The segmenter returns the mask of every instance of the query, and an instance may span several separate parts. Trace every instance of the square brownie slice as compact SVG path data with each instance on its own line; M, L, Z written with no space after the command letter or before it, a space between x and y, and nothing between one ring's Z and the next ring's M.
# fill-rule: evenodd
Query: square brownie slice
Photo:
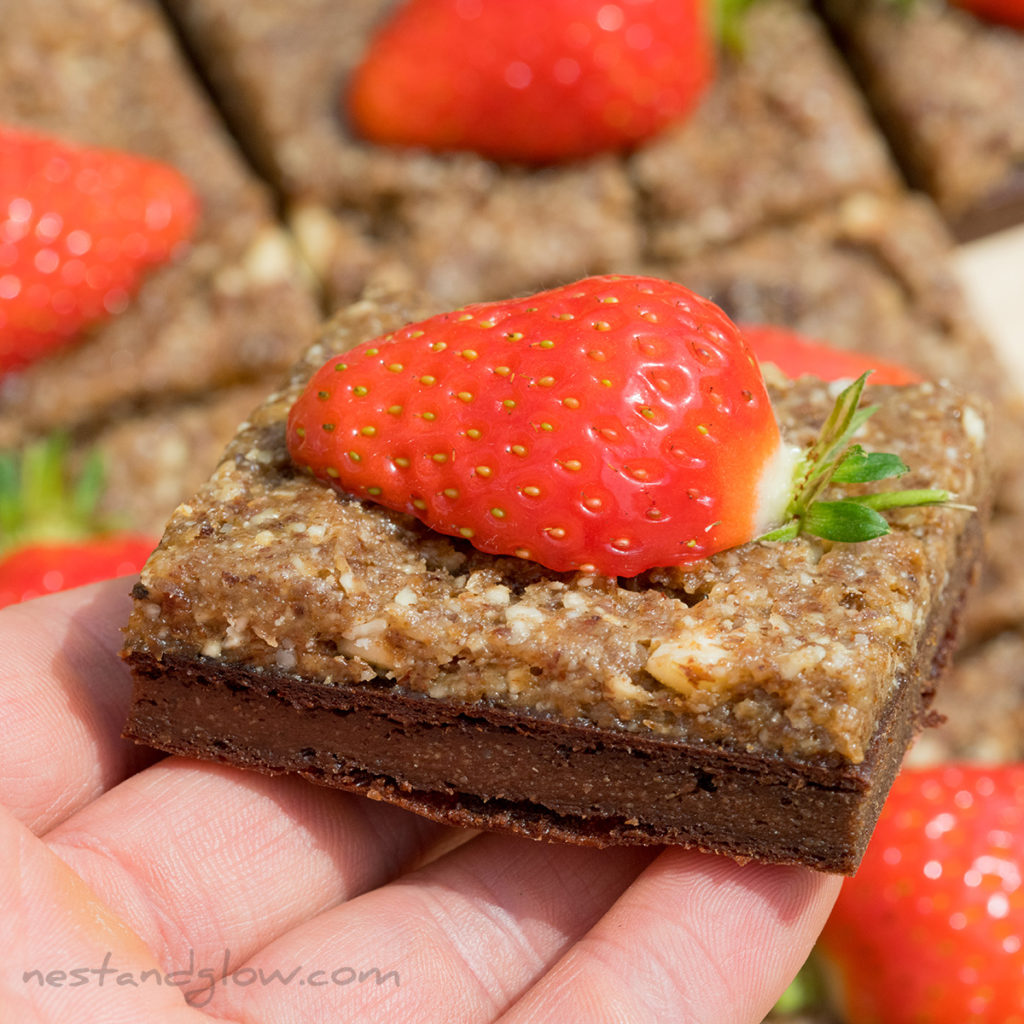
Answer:
M383 262L448 305L531 289L545 283L629 266L639 259L641 238L634 192L620 160L608 159L537 171L500 167L470 154L443 156L366 144L352 135L341 113L341 89L365 51L375 27L391 6L389 0L359 0L342 4L321 0L284 5L272 0L259 0L241 7L227 0L172 0L167 6L216 92L218 101L255 162L283 196L309 263L319 271L333 306L353 299ZM363 248L354 265L350 252L353 244Z
M248 169L177 45L173 30L157 4L148 0L52 0L46 3L15 3L4 11L4 31L0 35L0 120L83 144L137 152L173 165L187 177L200 199L200 223L184 258L155 270L123 311L88 330L74 347L0 381L0 447L15 447L24 437L60 429L88 428L153 405L166 405L223 386L281 374L294 362L319 318L315 297L290 240L276 220L270 194Z
M864 446L895 451L914 467L907 486L944 487L977 509L914 509L894 514L892 533L869 544L835 545L803 538L787 544L750 543L689 567L657 570L632 580L554 573L523 560L491 556L386 509L339 494L293 467L285 446L285 416L306 380L330 355L436 311L432 306L384 297L363 300L338 316L281 389L249 418L208 484L177 510L137 586L124 652L136 680L126 735L162 749L268 772L288 772L388 801L448 823L594 845L669 842L732 855L851 873L859 860L886 792L952 650L965 590L975 570L987 493L984 406L941 384L874 390L881 407L865 428ZM797 443L809 442L831 407L834 388L808 380L778 385L773 396L784 431Z
M407 270L406 280L451 305L535 290L593 273L634 271L652 248L661 255L684 255L825 205L852 190L891 190L898 180L883 142L820 22L802 0L761 0L746 18L742 53L722 53L717 77L694 117L628 157L619 155L534 170L489 162L471 154L445 155L368 144L353 135L341 112L342 90L394 0L365 0L343 4L314 0L288 5L262 0L241 7L228 0L168 0L168 5L244 144L290 205L297 236L335 303L351 299L381 261ZM363 248L355 267L351 255L354 242Z
M1024 220L1024 32L987 22L947 3L918 2L906 9L885 0L825 0L823 6L912 185L931 194L961 240L971 239Z

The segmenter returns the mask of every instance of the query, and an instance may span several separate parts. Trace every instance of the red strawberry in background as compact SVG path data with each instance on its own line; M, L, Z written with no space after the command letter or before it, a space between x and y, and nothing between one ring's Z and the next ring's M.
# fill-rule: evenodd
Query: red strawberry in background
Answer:
M956 5L986 20L1020 28L1024 28L1024 0L952 0Z
M871 384L901 386L919 382L922 378L903 366L860 353L835 348L804 336L786 327L763 324L741 324L741 331L761 364L772 363L786 376L793 380L807 374L825 380L855 379L865 372L871 372Z
M187 181L174 168L134 155L108 150L86 148L8 127L0 127L0 373L26 365L68 343L87 325L122 309L148 269L171 258L193 229L197 215L197 201Z
M149 536L127 533L113 533L75 541L52 541L29 545L0 558L0 608L48 594L115 577L139 572L156 546L156 541Z
M802 531L837 540L864 540L889 530L878 508L946 500L945 491L892 492L831 502L817 500L830 480L847 483L884 479L907 470L896 456L866 454L849 440L865 415L857 411L863 378L844 391L816 446L803 456L783 442L758 365L737 327L717 307L678 284L642 277L604 276L516 300L470 306L414 324L332 359L316 373L290 413L287 442L295 462L349 493L419 517L438 532L464 537L482 551L528 558L556 571L585 570L629 577L655 566L691 562L755 538L787 539Z
M905 770L895 782L857 875L846 882L820 941L820 950L838 977L844 1024L1024 1024L1024 764L986 767L949 765L926 770Z
M158 542L153 538L133 531L123 531L97 515L95 509L102 490L102 470L97 457L88 460L80 476L72 482L67 471L66 445L61 437L54 437L30 445L20 456L0 455L0 608L49 593L139 571Z
M712 74L714 48L704 0L556 0L490 3L479 0L406 0L380 30L350 83L343 101L357 131L371 141L444 150L471 150L489 158L535 163L569 160L637 144L692 110Z

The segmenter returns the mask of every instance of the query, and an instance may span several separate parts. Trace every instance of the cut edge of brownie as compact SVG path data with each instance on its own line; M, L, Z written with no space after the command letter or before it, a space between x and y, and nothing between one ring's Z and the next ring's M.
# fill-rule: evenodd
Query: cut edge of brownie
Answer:
M964 598L974 578L982 537L979 516L961 537L957 572L933 611L911 672L900 678L882 714L865 760L856 765L825 758L815 761L730 750L720 746L622 734L579 721L567 722L525 715L482 702L462 703L410 693L386 681L337 687L277 672L255 671L209 658L168 653L161 659L137 650L125 654L134 676L134 695L125 737L177 754L230 764L271 774L292 773L318 783L389 802L441 823L597 847L669 843L744 860L803 865L835 874L854 874L907 747L930 717L927 709L956 642Z

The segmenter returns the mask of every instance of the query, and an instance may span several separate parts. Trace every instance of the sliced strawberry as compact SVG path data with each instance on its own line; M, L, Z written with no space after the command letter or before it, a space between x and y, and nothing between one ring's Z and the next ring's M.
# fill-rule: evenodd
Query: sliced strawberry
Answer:
M945 766L924 770L906 770L895 782L857 875L846 882L822 936L819 949L837 975L844 1024L1024 1024L1024 764L998 766Z
M768 363L775 365L785 376L794 379L807 374L828 381L848 379L853 380L865 373L871 373L871 384L901 386L920 382L920 376L899 364L847 350L838 349L804 336L788 328L775 325L746 323L741 325L743 335L762 365Z
M127 153L83 147L0 125L0 373L29 364L74 339L86 325L122 310L148 269L171 258L193 229L197 215L197 201L187 181L171 167Z
M713 48L703 0L547 0L543 3L484 3L479 0L407 0L382 27L348 87L344 102L356 130L371 141L446 150L471 150L494 159L542 163L572 159L630 146L654 134L692 109L712 74Z
M97 457L88 458L80 475L72 480L67 468L67 446L63 437L55 436L30 445L20 455L0 455L0 607L45 594L116 576L139 571L158 541L150 536L121 529L95 512L102 490L102 468Z
M900 460L850 449L850 436L863 419L857 410L863 379L844 392L817 445L805 458L782 441L758 365L737 328L717 307L677 284L648 277L596 277L527 298L472 306L415 324L331 360L315 374L289 417L288 442L293 459L342 490L416 516L441 533L464 537L480 550L531 559L559 572L580 569L630 577L654 566L687 563L757 537L779 523L766 539L784 539L805 531L839 540L867 539L889 529L870 499L819 503L818 498L833 476L846 482L876 480L906 471ZM879 507L946 500L945 492L886 492Z

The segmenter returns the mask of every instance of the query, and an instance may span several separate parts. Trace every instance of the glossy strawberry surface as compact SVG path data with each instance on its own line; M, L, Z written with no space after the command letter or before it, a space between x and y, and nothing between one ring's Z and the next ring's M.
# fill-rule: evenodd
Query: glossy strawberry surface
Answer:
M714 50L703 0L550 0L541 3L470 0L408 0L380 30L346 91L343 103L357 131L374 142L451 150L471 150L494 159L540 163L573 159L634 145L692 110L713 73Z
M483 551L532 559L555 571L585 569L628 577L655 566L690 562L751 539L756 533L763 475L780 453L780 434L758 366L737 328L718 308L680 285L649 278L606 275L525 298L473 306L416 323L331 360L318 371L290 414L287 439L293 460L344 491L418 517L440 532L464 538Z
M88 324L122 311L149 269L171 258L192 231L197 217L197 201L187 181L172 167L128 153L84 147L0 125L0 373L25 366L73 340Z
M131 533L100 536L79 541L52 542L27 545L0 557L0 607L109 578L139 572L156 545L154 538Z
M996 766L949 765L927 770L907 770L897 778L857 875L845 884L819 944L836 974L844 1024L1024 1024L1024 764Z

